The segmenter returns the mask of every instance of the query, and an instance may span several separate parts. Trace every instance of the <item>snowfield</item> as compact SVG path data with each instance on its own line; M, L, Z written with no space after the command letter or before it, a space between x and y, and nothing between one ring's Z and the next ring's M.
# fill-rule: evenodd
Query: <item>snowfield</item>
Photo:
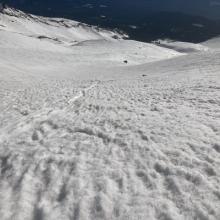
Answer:
M215 39L202 45L196 45L180 42L157 45L125 40L123 35L65 19L55 19L32 16L13 9L6 9L0 15L0 220L7 220L174 220L220 220L220 214L220 39Z

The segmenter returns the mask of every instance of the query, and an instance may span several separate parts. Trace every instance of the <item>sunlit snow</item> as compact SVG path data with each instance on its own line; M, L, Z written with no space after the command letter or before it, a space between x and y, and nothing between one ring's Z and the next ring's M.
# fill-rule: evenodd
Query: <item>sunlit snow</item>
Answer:
M47 18L32 16L13 9L6 9L0 16L0 220L116 220L220 220L220 42L218 38L212 40L201 45L194 45L189 43L164 41L156 44L150 44L123 39L125 35L72 21L63 19Z

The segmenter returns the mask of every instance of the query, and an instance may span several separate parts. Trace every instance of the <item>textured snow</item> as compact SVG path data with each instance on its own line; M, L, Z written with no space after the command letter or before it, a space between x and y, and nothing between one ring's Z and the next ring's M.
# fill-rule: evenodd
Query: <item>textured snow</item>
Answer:
M102 30L65 19L64 24L74 25L78 27L66 27L60 20L31 16L8 8L6 14L0 14L0 215L2 220L96 220L100 219L113 220L192 220L220 220L220 50L203 50L188 54L150 44L125 40L118 34L119 39L115 39L115 33ZM185 48L190 46L181 43Z

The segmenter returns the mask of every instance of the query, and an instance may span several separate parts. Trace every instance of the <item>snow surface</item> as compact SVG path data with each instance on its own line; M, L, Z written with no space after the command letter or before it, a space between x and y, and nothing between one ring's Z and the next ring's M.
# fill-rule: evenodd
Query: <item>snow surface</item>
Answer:
M211 47L200 44L196 44L187 42L180 42L169 40L159 40L155 41L155 44L159 46L167 48L172 49L179 52L189 54L187 53L192 53L200 51L206 51L210 49L210 48Z
M127 220L216 220L220 219L220 50L204 50L191 53L184 53L150 44L126 40L119 34L63 19L53 19L31 16L8 8L0 17L0 215L2 220L69 220L86 219ZM182 43L182 47L190 46Z
M220 50L220 37L216 37L214 38L209 40L203 43L203 45L215 50Z

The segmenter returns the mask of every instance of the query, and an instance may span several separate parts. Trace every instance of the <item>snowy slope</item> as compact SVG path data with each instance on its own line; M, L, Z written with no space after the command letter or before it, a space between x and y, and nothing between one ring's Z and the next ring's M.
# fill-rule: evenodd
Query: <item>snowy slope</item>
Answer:
M117 220L186 220L205 219L216 220L220 219L220 64L220 51L205 50L185 55L176 51L151 44L112 38L113 33L84 25L79 28L64 27L57 19L51 20L47 18L29 17L22 13L7 8L9 15L0 13L0 215L2 220L78 220ZM66 25L77 23L65 20Z
M201 51L205 51L209 50L209 48L202 44L197 44L186 42L180 42L169 40L158 40L154 42L156 43L155 44L162 47L172 49L181 53L187 53L185 54L192 53L193 53Z
M0 28L1 32L1 44L3 48L14 48L30 50L36 52L36 50L43 51L48 51L55 52L63 50L68 54L79 56L83 53L83 57L79 57L79 60L86 60L91 61L95 58L103 57L104 60L110 56L109 60L111 61L111 56L113 60L117 60L122 63L124 58L135 57L143 62L149 62L178 55L179 54L171 50L165 49L149 44L131 41L121 41L121 39L127 36L113 32L104 30L99 28L76 22L64 19L61 19L37 17L32 15L28 15L21 12L10 9L5 9L4 14L0 14L1 24ZM113 50L117 56L112 55Z
M211 39L203 43L203 45L215 50L220 50L220 37L216 37L216 38Z
M65 19L57 18L47 18L26 14L20 11L13 9L8 8L4 10L2 15L1 13L1 27L12 32L20 33L26 35L34 37L44 37L62 41L72 43L79 41L95 39L111 39L112 37L119 38L126 37L126 35L121 35L117 33L109 31L77 22Z

